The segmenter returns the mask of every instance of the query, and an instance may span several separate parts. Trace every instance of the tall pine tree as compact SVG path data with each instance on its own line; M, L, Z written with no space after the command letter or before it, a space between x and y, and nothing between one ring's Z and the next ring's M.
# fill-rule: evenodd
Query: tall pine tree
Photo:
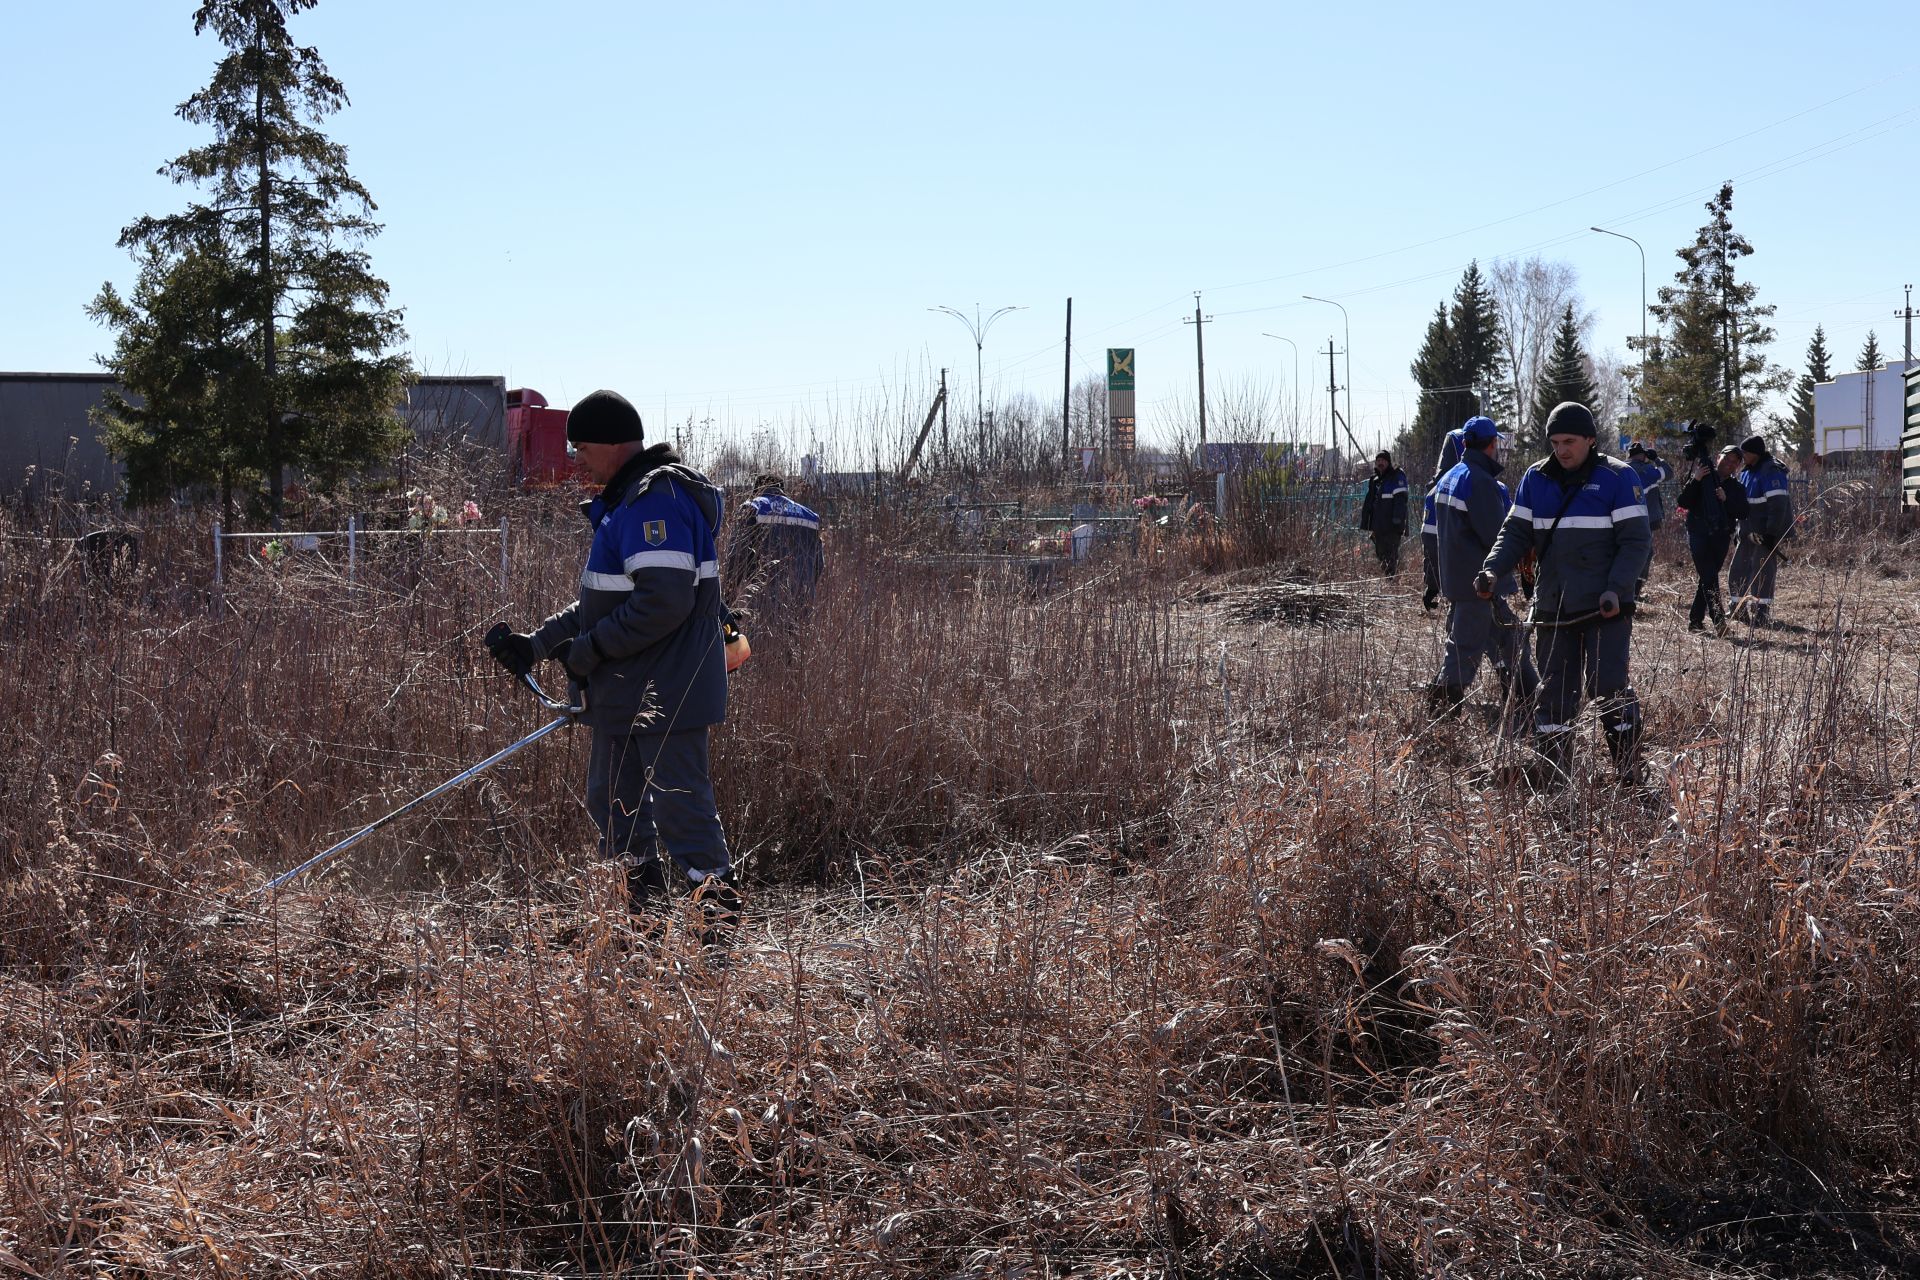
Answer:
M1814 386L1818 383L1830 381L1829 361L1831 357L1826 345L1823 326L1817 326L1808 346L1806 356L1807 370L1796 382L1791 402L1792 417L1787 427L1789 442L1800 459L1805 460L1815 452Z
M1442 437L1479 412L1504 420L1508 406L1503 377L1505 362L1498 311L1491 290L1475 262L1462 275L1450 304L1441 303L1430 322L1423 345L1409 369L1421 391L1417 416L1399 449L1419 467L1437 458Z
M387 306L387 285L372 274L364 245L378 232L371 196L348 172L346 151L315 126L347 104L346 92L313 49L293 42L286 22L319 0L203 0L193 18L196 34L212 31L228 50L207 86L177 108L182 120L210 128L214 138L162 167L173 182L206 188L207 199L173 215L142 217L123 230L119 244L135 253L141 273L129 299L106 284L89 311L115 331L116 350L103 362L145 406L135 413L126 399L106 406L106 432L127 464L130 494L152 498L179 484L265 481L267 506L278 517L290 464L324 488L399 451L408 437L396 408L409 368L393 349L404 339L400 312ZM197 334L192 359L174 362L148 349L159 335L185 325ZM218 312L196 323L175 289L218 302Z
M1547 446L1545 423L1553 408L1564 401L1576 401L1592 409L1598 401L1598 389L1591 375L1591 363L1581 344L1573 307L1569 303L1556 330L1553 345L1535 388L1528 424L1528 437L1533 444L1543 449Z
M1785 388L1789 374L1768 362L1765 351L1775 334L1764 322L1775 308L1757 303L1757 287L1739 278L1739 261L1755 252L1749 242L1731 227L1733 188L1729 182L1705 206L1710 216L1692 243L1676 252L1682 263L1673 284L1662 286L1649 310L1665 328L1657 348L1640 367L1635 435L1671 433L1690 423L1710 423L1726 434L1743 431L1765 395Z
M1857 359L1856 370L1870 372L1879 369L1884 362L1879 346L1876 331L1869 330L1864 345Z

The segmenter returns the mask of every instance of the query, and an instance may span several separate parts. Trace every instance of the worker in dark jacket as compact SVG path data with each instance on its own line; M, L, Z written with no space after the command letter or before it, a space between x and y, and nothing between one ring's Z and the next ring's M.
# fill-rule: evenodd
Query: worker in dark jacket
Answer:
M1388 576L1396 576L1401 546L1406 532L1410 490L1405 472L1394 466L1390 453L1382 451L1374 459L1374 474L1369 478L1359 517L1359 528L1371 533L1376 557Z
M1436 488L1441 478L1449 472L1459 461L1464 448L1464 436L1466 425L1482 421L1492 426L1492 419L1475 416L1461 427L1448 432L1443 439L1436 466L1426 486L1429 493Z
M604 488L581 508L593 534L576 601L528 633L508 635L493 652L516 675L545 658L558 659L586 695L584 719L593 731L585 802L600 833L602 855L626 863L630 905L637 912L663 903L669 892L660 847L695 886L711 922L730 925L739 903L709 774L709 729L724 719L727 688L721 624L722 600L714 537L723 511L723 494L665 444L645 447L641 417L627 399L603 389L589 394L568 414L567 433L583 474Z
M1689 547L1698 582L1689 614L1689 631L1703 631L1710 616L1715 633L1724 636L1727 626L1720 589L1720 577L1738 522L1745 516L1748 506L1745 490L1736 477L1741 461L1740 448L1730 445L1721 451L1717 465L1696 459L1693 474L1678 496L1678 505L1685 510Z
M1499 579L1513 569L1530 549L1538 557L1533 614L1542 684L1535 725L1537 750L1562 779L1569 775L1574 724L1584 692L1595 700L1618 777L1625 782L1636 776L1641 725L1640 705L1629 681L1629 650L1637 587L1652 549L1646 510L1637 479L1625 463L1597 452L1592 412L1578 402L1563 402L1552 410L1545 426L1553 455L1528 469L1474 586L1483 599L1492 599Z
M797 627L813 604L824 564L820 515L786 495L779 476L763 474L755 479L753 495L738 507L728 543L726 579L733 594L731 604L772 629Z
M1505 693L1531 698L1536 684L1533 668L1521 642L1519 623L1505 599L1517 588L1512 575L1503 575L1491 600L1478 595L1474 582L1494 543L1511 502L1497 478L1503 467L1496 456L1500 437L1491 420L1478 416L1464 427L1462 460L1441 478L1434 495L1439 587L1450 603L1447 638L1440 677L1431 690L1436 715L1452 714L1463 702L1484 657L1491 653Z
M1664 523L1665 515L1664 493L1661 487L1670 473L1644 444L1634 442L1628 450L1628 463L1639 482L1648 507L1649 530L1657 533Z
M1740 444L1744 465L1739 477L1748 501L1748 509L1738 528L1739 544L1735 551L1729 585L1735 599L1732 616L1762 626L1769 625L1781 555L1780 547L1793 530L1794 518L1786 468L1769 452L1763 438L1755 435Z

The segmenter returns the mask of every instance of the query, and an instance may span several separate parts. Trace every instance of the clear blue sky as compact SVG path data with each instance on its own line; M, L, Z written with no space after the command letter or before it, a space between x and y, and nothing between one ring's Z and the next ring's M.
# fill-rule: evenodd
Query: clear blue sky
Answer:
M919 397L939 365L954 367L957 405L971 404L973 343L957 322L927 307L1025 304L987 337L987 396L1059 396L1063 300L1074 297L1076 374L1097 371L1102 346L1137 346L1143 429L1193 398L1192 291L1204 290L1209 389L1262 380L1289 396L1294 355L1263 330L1294 338L1304 358L1340 331L1340 314L1299 294L1336 297L1351 311L1354 406L1363 442L1391 432L1409 411L1411 360L1428 317L1468 262L1538 252L1575 266L1604 349L1639 329L1640 264L1631 245L1585 231L1596 222L1640 238L1657 288L1721 179L1736 180L1735 223L1758 247L1747 273L1779 309L1776 359L1797 366L1817 320L1848 367L1869 326L1897 356L1902 284L1920 277L1911 237L1920 185L1910 17L1893 4L1347 5L917 4L391 3L326 0L294 26L346 84L353 104L330 122L387 226L373 247L425 372L499 373L564 405L598 385L623 390L649 420L714 417L718 428L817 422ZM171 110L206 80L219 47L191 33L191 0L108 0L108 4L15 6L0 97L9 184L0 201L0 369L85 370L108 342L81 310L102 281L133 274L114 238L123 223L186 199L153 171L197 138ZM1324 412L1324 360L1301 377Z

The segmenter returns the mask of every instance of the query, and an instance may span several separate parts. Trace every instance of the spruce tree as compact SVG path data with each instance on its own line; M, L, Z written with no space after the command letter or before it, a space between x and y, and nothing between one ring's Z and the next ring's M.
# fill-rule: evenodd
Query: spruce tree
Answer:
M1505 360L1497 307L1491 291L1476 262L1465 270L1451 301L1440 305L1429 325L1423 345L1409 369L1421 391L1418 413L1406 446L1415 458L1437 458L1442 438L1479 412L1504 420L1507 407L1503 375Z
M1710 216L1692 243L1676 252L1682 263L1673 284L1662 286L1649 310L1665 329L1657 348L1641 366L1638 388L1641 408L1635 433L1670 433L1690 423L1711 423L1725 433L1743 430L1765 395L1785 388L1789 374L1768 362L1765 352L1775 333L1763 322L1774 313L1774 306L1757 303L1757 286L1739 279L1739 261L1755 252L1750 243L1731 228L1733 189L1729 182L1705 206Z
M1410 465L1429 466L1437 456L1440 440L1451 427L1446 424L1451 411L1446 380L1446 364L1450 341L1450 327L1447 305L1443 302L1437 306L1418 354L1409 368L1416 385L1421 388L1415 420L1397 447L1402 459L1413 459Z
M1806 352L1807 370L1796 382L1791 402L1792 417L1788 429L1789 442L1803 461L1815 451L1814 386L1831 380L1829 369L1830 354L1826 346L1823 327L1817 325Z
M1599 399L1598 389L1591 375L1591 362L1582 348L1573 308L1570 303L1565 309L1556 331L1553 345L1535 388L1527 434L1532 443L1544 449L1547 444L1545 423L1553 408L1564 401L1576 401L1593 409Z
M128 467L129 493L152 498L179 484L266 480L268 508L279 517L287 466L297 466L322 488L395 454L408 438L396 408L408 371L407 360L392 349L404 339L400 312L387 306L387 284L372 274L364 245L378 232L371 196L348 172L346 150L315 126L348 103L345 91L313 49L293 42L286 22L319 0L203 0L193 17L196 34L212 31L228 50L207 85L176 109L183 121L211 128L214 137L160 169L173 181L205 188L207 199L176 214L142 217L124 229L119 242L140 261L140 276L127 300L106 284L89 310L114 330L117 347L103 362L145 406L134 414L124 401L106 407L106 427ZM200 339L180 366L148 349L158 335L185 325ZM173 290L220 301L218 315L195 323ZM219 412L198 417L209 395L218 400Z
M1857 359L1856 370L1870 372L1879 369L1884 362L1879 346L1876 332L1870 329L1865 342Z

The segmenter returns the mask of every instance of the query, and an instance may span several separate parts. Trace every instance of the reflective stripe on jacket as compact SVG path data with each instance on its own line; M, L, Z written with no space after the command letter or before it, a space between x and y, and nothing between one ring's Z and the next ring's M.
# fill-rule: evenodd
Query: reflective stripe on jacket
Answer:
M586 674L587 720L597 727L634 733L662 733L710 726L724 720L726 696L725 656L721 635L721 589L714 537L723 507L722 492L661 445L637 455L582 511L594 531L575 603L546 620L534 633L535 645L544 656L563 640L586 644L597 657ZM576 653L568 663L577 672L585 664Z
M1451 601L1475 600L1473 582L1491 550L1511 502L1497 479L1502 464L1481 450L1471 449L1442 477L1433 495L1436 523L1440 591ZM1517 588L1510 577L1503 575L1496 592L1506 594Z
M1595 611L1602 593L1612 590L1623 605L1634 602L1636 587L1649 563L1652 541L1644 499L1633 471L1624 462L1596 452L1580 470L1568 475L1551 457L1533 466L1523 476L1485 567L1499 577L1515 567L1527 552L1548 544L1539 558L1534 600L1536 610L1542 617L1563 617Z
M1738 475L1748 499L1748 512L1741 522L1740 532L1744 534L1759 533L1770 542L1778 541L1791 530L1793 523L1792 501L1787 473L1783 465L1769 454L1763 457L1757 466L1744 469Z

